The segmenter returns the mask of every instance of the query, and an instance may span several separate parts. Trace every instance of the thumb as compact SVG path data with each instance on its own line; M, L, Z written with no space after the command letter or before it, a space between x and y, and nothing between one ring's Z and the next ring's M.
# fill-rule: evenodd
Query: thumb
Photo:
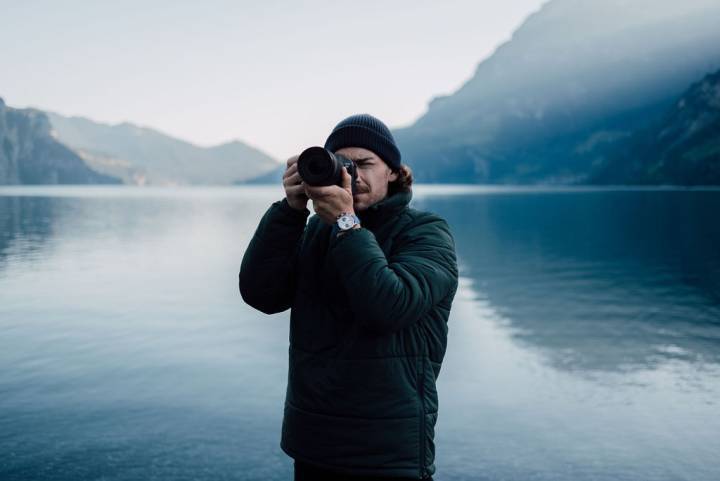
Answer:
M348 172L347 168L345 167L344 166L343 175L343 188L349 191L351 191L351 176Z

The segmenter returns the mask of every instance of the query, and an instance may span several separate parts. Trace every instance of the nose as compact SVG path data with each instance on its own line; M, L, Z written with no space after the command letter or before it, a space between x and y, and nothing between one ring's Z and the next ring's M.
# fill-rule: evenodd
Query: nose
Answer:
M356 179L356 187L359 193L360 192L367 192L369 189L360 176L358 175Z

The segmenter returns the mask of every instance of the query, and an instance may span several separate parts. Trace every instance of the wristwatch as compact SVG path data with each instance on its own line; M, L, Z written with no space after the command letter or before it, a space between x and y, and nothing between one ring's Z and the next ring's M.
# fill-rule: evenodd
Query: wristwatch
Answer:
M338 230L342 232L347 231L351 229L356 225L360 225L360 219L354 214L343 212L337 216L336 221L336 225Z

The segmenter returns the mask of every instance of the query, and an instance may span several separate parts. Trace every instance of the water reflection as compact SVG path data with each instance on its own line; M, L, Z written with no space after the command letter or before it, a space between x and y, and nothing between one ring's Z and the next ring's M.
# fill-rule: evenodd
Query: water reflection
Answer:
M53 208L57 205L48 197L14 197L0 196L0 273L9 256L32 258L34 254L38 254L48 239L52 234L54 213Z
M718 479L720 468L714 460L720 441L716 433L720 426L716 413L720 394L720 365L671 360L630 370L569 370L548 364L557 351L518 341L518 329L514 321L501 314L470 278L462 278L451 321L447 354L438 386L441 397L437 434L438 469L444 480L560 480L608 479L632 481L640 479L649 481L682 479L695 480Z
M274 188L148 190L108 187L24 190L0 198L0 448L0 480L147 479L290 479L291 463L278 446L287 369L288 312L267 317L243 304L236 287L241 257L262 213L282 192ZM463 277L451 315L448 350L439 380L440 414L436 431L438 479L631 480L720 479L717 401L720 397L720 364L718 360L718 226L711 221L720 193L686 192L509 192L501 190L451 195L419 189L415 204L443 214L453 225Z
M237 291L237 274L242 253L260 214L276 193L234 193L229 199L220 193L191 191L144 192L139 190L93 192L81 188L57 190L51 188L32 196L2 196L3 264L0 274L0 416L0 474L1 480L150 479L225 479L241 472L241 479L285 479L290 462L278 447L287 358L287 323L283 316L265 317L244 306Z
M555 367L567 370L607 370L618 371L650 368L674 358L699 363L720 361L720 225L713 217L720 207L720 191L589 191L585 192L543 192L516 194L449 196L418 196L417 205L441 213L452 225L464 274L472 279L476 287L512 323L514 339L526 345L544 350Z

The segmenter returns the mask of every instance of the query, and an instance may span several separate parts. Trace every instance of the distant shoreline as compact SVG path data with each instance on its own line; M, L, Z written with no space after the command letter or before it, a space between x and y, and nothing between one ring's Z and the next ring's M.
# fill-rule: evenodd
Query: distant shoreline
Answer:
M192 197L241 196L250 193L275 194L283 196L282 185L263 184L228 186L147 186L125 185L84 185L65 184L61 185L8 185L0 186L0 197L24 196L29 197ZM417 196L482 194L486 195L501 194L563 193L590 193L634 191L720 191L720 186L630 185L599 186L595 185L556 185L552 184L536 185L459 184L416 184L413 192Z

